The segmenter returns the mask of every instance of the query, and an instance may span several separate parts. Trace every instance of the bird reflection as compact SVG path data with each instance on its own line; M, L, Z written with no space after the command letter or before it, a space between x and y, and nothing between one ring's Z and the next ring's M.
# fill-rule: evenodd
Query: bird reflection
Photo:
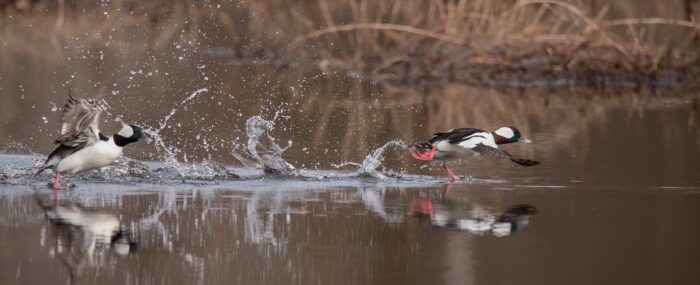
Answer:
M102 256L109 248L119 255L128 255L136 250L136 245L129 237L121 225L119 218L113 214L89 210L74 202L63 200L59 202L56 198L51 202L47 202L36 196L37 203L43 210L45 216L51 225L51 230L55 239L55 246L51 251L69 268L71 280L82 275L85 268L97 266L102 263L100 258L96 261L96 256Z
M410 208L411 215L416 218L430 220L431 224L438 227L459 230L481 235L486 234L490 234L499 237L508 236L513 234L518 230L528 225L530 216L536 213L536 207L526 204L516 204L509 207L502 213L494 213L486 209L482 206L474 203L471 210L467 215L460 215L459 211L448 208L444 200L436 201L426 197L420 197L412 200Z

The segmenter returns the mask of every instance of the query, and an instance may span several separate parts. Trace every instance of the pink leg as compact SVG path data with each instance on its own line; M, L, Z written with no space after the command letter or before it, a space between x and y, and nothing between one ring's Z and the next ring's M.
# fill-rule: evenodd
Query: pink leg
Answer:
M442 166L445 170L452 181L459 180L461 180L461 178L453 173L447 166L445 163L442 163Z
M57 171L55 175L53 186L53 189L56 190L60 189L61 188L60 181L60 172Z
M53 190L54 204L57 205L58 205L60 201L60 191L57 190L59 189L55 189Z

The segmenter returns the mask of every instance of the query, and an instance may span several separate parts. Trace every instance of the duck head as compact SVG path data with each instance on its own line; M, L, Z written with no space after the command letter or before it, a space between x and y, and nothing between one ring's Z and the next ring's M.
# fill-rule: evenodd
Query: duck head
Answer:
M119 132L114 135L114 140L115 144L122 147L128 144L139 141L143 136L143 129L136 125L125 125Z
M502 144L513 143L518 142L531 143L531 141L522 135L518 129L514 127L502 127L491 133L494 137L495 142L498 144Z

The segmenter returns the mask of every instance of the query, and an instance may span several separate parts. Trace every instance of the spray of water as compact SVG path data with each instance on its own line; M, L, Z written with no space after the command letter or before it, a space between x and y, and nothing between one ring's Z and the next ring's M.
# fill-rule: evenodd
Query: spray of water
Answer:
M171 109L170 113L161 120L157 129L151 128L146 128L145 131L151 139L153 139L158 150L165 153L166 163L172 164L174 166L178 166L179 162L177 161L176 154L179 151L174 147L170 147L166 145L162 138L160 134L161 131L168 127L168 122L177 111L178 107L183 105L192 100L198 95L205 92L209 92L207 88L202 88L195 91L189 96L182 101L175 107Z
M161 120L157 128L145 127L144 131L147 135L148 141L153 142L159 155L163 155L165 163L175 168L181 176L187 176L192 169L186 165L181 164L177 159L177 154L181 151L175 147L167 145L160 134L168 125L169 120L174 116L180 106L182 106L195 98L201 93L208 92L208 88L200 88L192 93L173 108L171 109L170 113ZM194 170L197 170L196 165Z
M250 117L246 122L247 143L243 145L234 145L233 156L241 162L246 167L263 169L266 175L285 176L301 176L300 171L290 163L282 158L282 154L292 145L292 140L288 141L286 146L281 146L271 134L275 127L275 121L282 116L283 109L279 109L275 114L271 121L259 116ZM155 145L158 155L162 156L166 164L173 167L181 177L186 177L196 179L221 178L232 178L236 177L221 166L213 163L191 164L178 162L177 155L181 152L178 148L166 144L160 132L169 127L168 122L176 113L179 107L194 99L201 93L208 92L207 88L201 88L193 92L173 108L158 124L157 128L145 127L144 130L150 143ZM403 147L404 143L400 140L392 140L371 152L361 163L349 162L334 166L338 168L350 165L356 166L358 176L368 176L380 179L388 179L387 175L379 169L384 159L384 152L391 147Z
M362 163L348 162L332 166L338 168L350 165L357 166L358 170L357 171L358 175L363 175L372 177L380 179L388 179L387 175L378 169L381 165L384 159L384 152L390 147L394 146L401 147L406 145L400 140L393 140L386 143L382 146L376 149L366 156Z
M280 146L270 134L275 126L274 122L281 112L277 112L273 120L267 120L259 116L250 117L246 122L247 145L243 146L236 145L233 155L246 167L258 168L262 168L266 174L270 175L293 176L298 176L299 174L296 168L291 164L282 158L283 152L293 145L290 139L285 147Z

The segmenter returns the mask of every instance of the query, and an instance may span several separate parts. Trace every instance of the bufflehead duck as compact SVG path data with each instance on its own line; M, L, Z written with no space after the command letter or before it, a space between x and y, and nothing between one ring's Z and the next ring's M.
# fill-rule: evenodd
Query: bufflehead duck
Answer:
M523 136L518 129L511 127L501 127L495 131L489 132L473 128L462 128L450 130L446 132L434 134L432 138L424 142L411 146L411 155L416 158L422 160L438 160L442 161L442 167L444 168L451 180L461 180L446 166L446 161L463 158L474 155L487 155L495 157L506 158L520 165L527 166L531 166L539 164L539 162L527 159L517 158L498 148L498 145L518 142L531 143L531 141Z
M137 141L144 135L141 127L134 125L126 125L117 133L108 137L101 133L98 127L100 115L103 109L95 100L78 98L69 91L69 98L62 111L61 120L62 126L60 136L54 140L59 145L48 157L43 166L36 174L37 175L49 168L55 170L53 189L60 189L60 177L62 173L75 174L103 167L113 163L121 154L124 146Z

